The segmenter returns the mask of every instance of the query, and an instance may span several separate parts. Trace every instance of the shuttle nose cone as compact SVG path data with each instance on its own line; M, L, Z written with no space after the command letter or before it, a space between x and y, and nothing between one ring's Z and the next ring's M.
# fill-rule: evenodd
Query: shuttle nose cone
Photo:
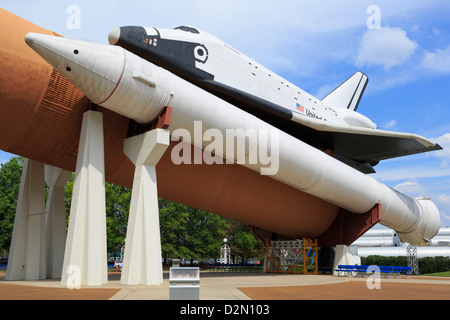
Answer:
M119 40L121 32L120 28L115 28L109 33L108 38L109 44L113 45L117 44L117 43Z

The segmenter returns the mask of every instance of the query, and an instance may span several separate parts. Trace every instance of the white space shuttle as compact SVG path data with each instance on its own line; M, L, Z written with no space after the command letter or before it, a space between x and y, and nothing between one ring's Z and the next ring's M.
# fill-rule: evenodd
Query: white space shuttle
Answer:
M115 29L109 33L109 44L120 46L198 86L209 92L318 149L332 153L334 157L364 173L375 173L373 167L381 160L441 149L438 145L418 135L378 130L376 124L357 111L358 106L368 83L368 77L359 71L321 100L316 98L210 34L190 26L183 26L173 29L162 29L134 26L128 26Z
M374 167L380 160L439 149L439 145L417 135L378 130L372 121L356 111L368 81L368 77L359 71L321 101L317 99L213 36L192 27L182 26L173 30L138 27L121 27L109 32L109 45L86 42L33 33L26 35L26 43L78 88L92 102L144 125L158 117L167 105L173 108L169 129L172 135L179 129L185 130L195 137L195 121L201 121L206 129L214 129L223 133L230 129L252 129L275 132L279 135L277 142L279 169L268 177L254 174L262 171L265 164L244 162L241 166L177 167L168 161L159 167L174 179L172 173L187 177L192 181L190 188L167 189L174 200L246 223L271 232L290 237L319 237L329 233L338 238L356 216L371 216L371 210L377 206L382 208L380 223L397 231L402 241L413 243L428 241L436 234L440 226L439 211L429 198L413 199L390 188L364 173L374 173ZM366 231L369 226L358 220L353 229L357 233ZM201 150L210 147L209 141L197 141L190 143ZM258 149L264 144L261 140L249 141L248 150ZM352 218L339 219L338 212L341 208L351 213ZM215 156L225 157L225 151L215 149ZM267 146L269 153L274 151L274 145ZM333 240L334 245L342 240Z

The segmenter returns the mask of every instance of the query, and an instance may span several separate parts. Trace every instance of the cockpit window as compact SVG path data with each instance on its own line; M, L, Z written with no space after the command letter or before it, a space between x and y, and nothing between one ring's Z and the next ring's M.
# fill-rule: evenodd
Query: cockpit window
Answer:
M181 30L186 32L195 33L193 34L197 34L201 33L196 29L188 26L181 26L174 29L177 30Z

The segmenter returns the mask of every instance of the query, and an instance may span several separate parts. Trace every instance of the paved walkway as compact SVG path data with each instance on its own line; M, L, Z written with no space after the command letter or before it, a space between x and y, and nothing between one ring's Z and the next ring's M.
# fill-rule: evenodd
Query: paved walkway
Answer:
M338 277L325 275L301 275L250 273L218 273L202 272L200 279L200 300L294 300L307 299L311 300L344 299L354 300L379 299L417 299L450 300L450 278L422 277L415 277L391 279L381 278L381 290L368 290L366 283L367 279L361 278ZM110 273L108 284L98 287L81 288L82 290L61 288L59 280L25 281L4 281L4 277L0 277L0 300L10 299L17 300L50 299L63 300L67 299L72 300L80 299L91 300L95 299L106 300L169 300L169 286L168 273L164 272L164 284L157 286L124 286L120 284L120 273Z
M202 272L200 279L200 300L251 300L252 298L242 292L239 288L248 287L257 287L259 288L277 286L289 286L327 284L345 281L344 279L339 279L335 277L321 276L283 275L278 274L248 273L235 274L231 273L218 273ZM124 288L110 299L164 299L169 299L169 283L165 276L164 285L144 288L137 286L133 286Z

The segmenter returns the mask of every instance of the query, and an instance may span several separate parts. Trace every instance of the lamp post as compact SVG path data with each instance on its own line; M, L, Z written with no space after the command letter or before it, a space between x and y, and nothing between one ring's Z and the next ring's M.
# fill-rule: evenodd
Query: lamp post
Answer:
M220 259L222 264L229 264L230 262L230 248L227 244L228 239L226 238L224 238L223 241L224 243L222 247L221 248L221 254Z

